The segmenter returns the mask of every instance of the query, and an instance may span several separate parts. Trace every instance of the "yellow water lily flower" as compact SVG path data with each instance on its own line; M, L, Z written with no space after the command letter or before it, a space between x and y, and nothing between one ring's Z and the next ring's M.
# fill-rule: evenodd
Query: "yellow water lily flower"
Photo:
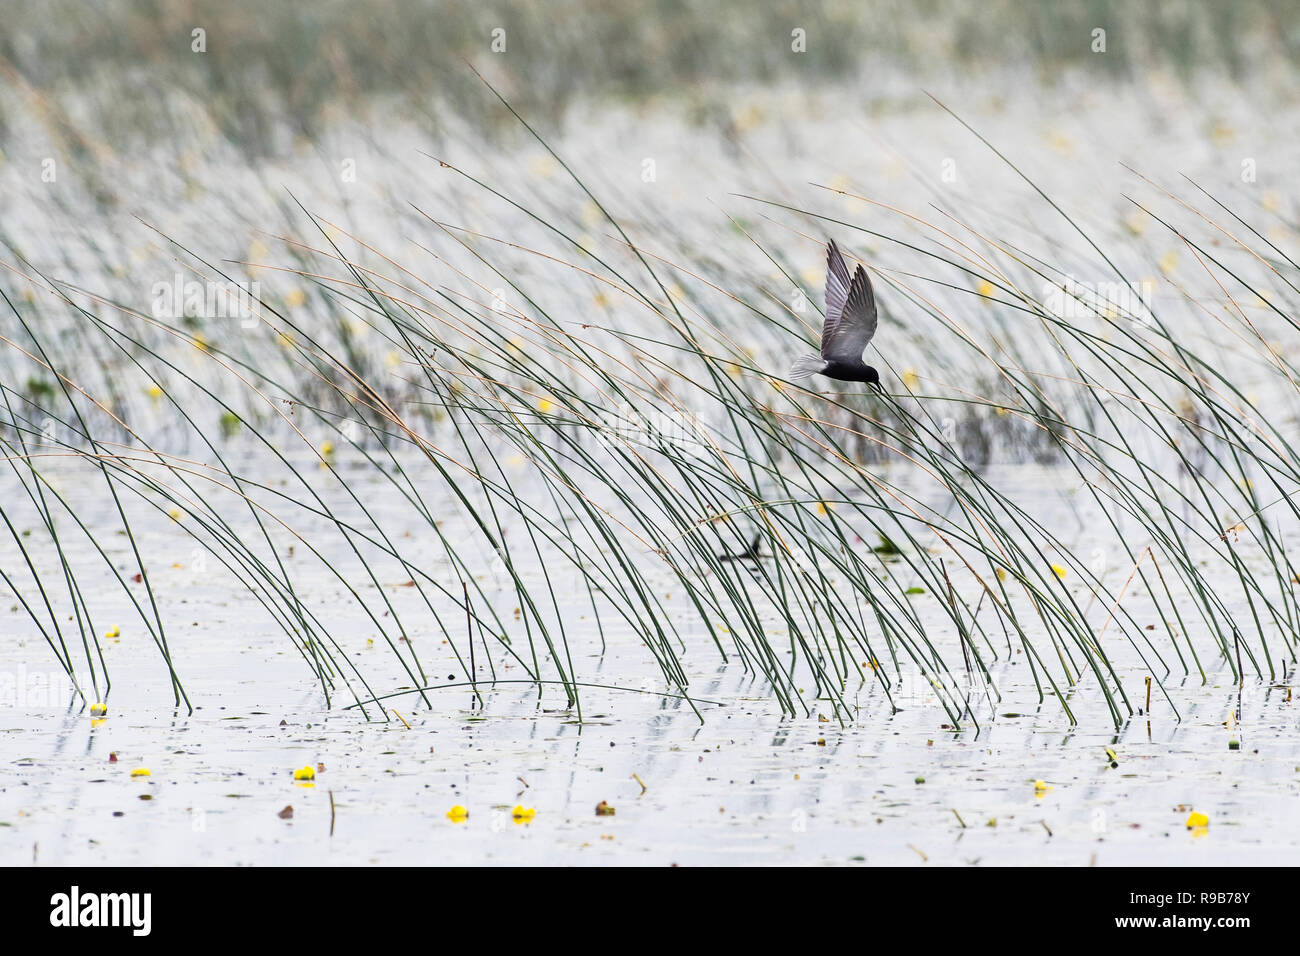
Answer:
M97 702L91 705L90 712L92 717L104 717L107 713L107 707L105 703L101 702Z
M120 630L117 626L113 626L105 632L105 638L115 639L120 637Z
M1034 789L1034 793L1036 797L1041 798L1054 788L1051 785L1042 780L1035 780L1033 785Z
M455 805L446 813L446 817L453 822L462 823L468 820L469 812L465 806L461 805Z
M301 780L310 781L315 779L316 771L312 766L308 765L294 771L293 776L294 780Z
M1062 156L1070 156L1074 150L1074 143L1071 137L1059 131L1049 131L1046 135L1047 142L1050 147Z
M995 291L994 285L986 279L980 279L977 285L977 291L979 295L986 298L992 296Z
M553 409L554 405L549 399L543 398L538 401L537 405L539 412L545 414L549 412Z
M1208 827L1211 819L1206 814L1196 811L1192 811L1189 815L1186 822L1187 828L1192 829Z
M1059 579L1065 579L1067 575L1067 569L1057 564L1052 564L1051 569Z
M913 369L909 368L904 370L902 377L903 382L909 390L914 390L919 383L919 374Z
M527 808L521 805L516 805L512 811L512 818L516 823L530 822L536 815L536 810L533 808Z
M604 216L598 204L588 199L583 205L581 211L581 216L583 224L588 228L592 228L603 221Z
M764 112L758 105L750 104L743 109L735 119L735 125L738 130L745 132L753 129L761 124L764 118Z
M162 396L164 394L162 388L155 383L151 383L146 390L146 394L155 401L158 401Z
M130 771L130 777L146 777L151 775L149 768L139 767Z
M1125 224L1129 230L1134 235L1141 235L1146 229L1149 222L1149 216L1143 209L1134 209L1125 220Z

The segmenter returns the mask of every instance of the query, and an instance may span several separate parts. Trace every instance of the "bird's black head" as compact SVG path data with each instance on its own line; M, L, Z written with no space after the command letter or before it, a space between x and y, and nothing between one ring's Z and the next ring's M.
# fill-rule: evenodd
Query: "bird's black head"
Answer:
M880 386L880 378L876 369L864 363L852 370L852 380L879 388Z

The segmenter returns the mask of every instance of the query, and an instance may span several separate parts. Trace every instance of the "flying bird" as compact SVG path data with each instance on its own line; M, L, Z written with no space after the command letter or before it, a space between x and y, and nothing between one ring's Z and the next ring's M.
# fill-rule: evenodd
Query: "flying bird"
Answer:
M871 283L864 268L858 264L851 278L844 259L833 240L827 245L827 270L825 292L825 319L822 333L820 355L809 355L798 358L790 369L789 378L794 381L804 381L817 374L842 381L861 382L880 388L880 379L877 370L865 364L862 354L877 330L877 310Z

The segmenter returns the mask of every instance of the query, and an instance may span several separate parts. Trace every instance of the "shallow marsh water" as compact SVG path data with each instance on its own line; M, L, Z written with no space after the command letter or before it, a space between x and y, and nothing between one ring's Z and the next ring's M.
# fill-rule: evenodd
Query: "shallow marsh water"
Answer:
M1286 864L1300 841L1296 810L1300 781L1295 713L1284 692L1248 684L1243 695L1243 723L1233 732L1225 728L1238 698L1230 679L1184 688L1185 718L1135 719L1117 735L1105 727L1071 729L1057 713L992 718L980 730L945 731L941 712L915 706L892 716L882 707L849 727L772 715L763 699L745 699L743 681L722 667L706 693L730 700L701 723L688 708L652 701L588 701L585 723L527 693L490 693L485 715L472 708L464 690L436 694L436 713L402 709L407 722L367 723L350 714L321 714L311 687L290 701L259 678L216 689L190 718L122 704L97 728L85 713L5 708L3 730L15 736L0 798L0 858L7 864L625 863L630 864L824 863L957 864ZM1188 831L1184 824L1191 806L1211 816L1208 831ZM324 763L312 787L293 781L295 767ZM279 661L253 653L257 674L273 677ZM538 811L529 823L512 822L516 803ZM445 817L454 804L470 809L464 824ZM594 814L601 800L616 807L613 818ZM129 771L144 764L152 776L133 779ZM1108 767L1107 745L1118 754L1119 768Z
M196 711L176 713L157 649L135 629L103 643L114 686L103 722L36 679L56 674L48 650L29 632L0 646L0 672L9 678L0 724L7 746L0 792L0 860L7 864L528 864L900 864L905 865L1286 863L1300 842L1300 753L1295 706L1281 680L1234 685L1230 672L1205 654L1209 680L1172 674L1165 683L1182 719L1155 692L1150 716L1134 716L1116 733L1094 685L1067 692L1079 722L1073 728L1051 695L1041 703L1018 654L1003 655L991 668L1002 700L992 707L976 698L974 718L953 730L945 711L904 672L895 713L871 675L846 692L855 716L843 726L809 692L807 717L782 718L767 688L734 659L724 664L707 635L689 632L683 658L704 722L683 701L657 696L663 678L636 636L609 626L604 653L590 621L575 609L568 638L579 680L627 690L582 689L582 723L556 686L490 685L483 659L476 661L486 706L480 709L447 647L432 636L421 658L433 685L430 710L411 695L389 698L390 720L368 722L340 696L327 712L319 688L283 635L259 624L233 578L175 567L158 572L176 666ZM323 579L303 593L336 621L341 646L381 691L402 686L390 652L371 643L336 588ZM1124 679L1135 709L1142 707L1143 670L1129 666ZM163 522L141 545L160 552L178 533ZM1211 816L1208 831L1184 827L1192 807ZM295 768L324 765L310 786L293 780ZM1025 471L1022 490L1045 487L1042 470ZM529 823L511 819L516 804L537 810ZM447 819L453 805L469 808L464 823ZM596 816L601 800L615 807L615 816Z

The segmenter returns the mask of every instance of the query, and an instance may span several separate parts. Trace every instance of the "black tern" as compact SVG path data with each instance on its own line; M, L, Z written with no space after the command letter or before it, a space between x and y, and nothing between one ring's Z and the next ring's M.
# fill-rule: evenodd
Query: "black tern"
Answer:
M804 381L816 374L843 381L863 382L880 389L880 379L877 370L865 364L862 353L875 334L878 322L877 309L871 282L862 266L858 264L851 278L842 255L833 240L827 245L827 270L825 292L825 316L820 355L801 356L793 364L788 377L793 381Z
M735 561L739 562L756 561L760 560L763 556L760 552L761 534L756 534L752 542L745 550L738 554L722 554L716 556L717 560L724 562Z

